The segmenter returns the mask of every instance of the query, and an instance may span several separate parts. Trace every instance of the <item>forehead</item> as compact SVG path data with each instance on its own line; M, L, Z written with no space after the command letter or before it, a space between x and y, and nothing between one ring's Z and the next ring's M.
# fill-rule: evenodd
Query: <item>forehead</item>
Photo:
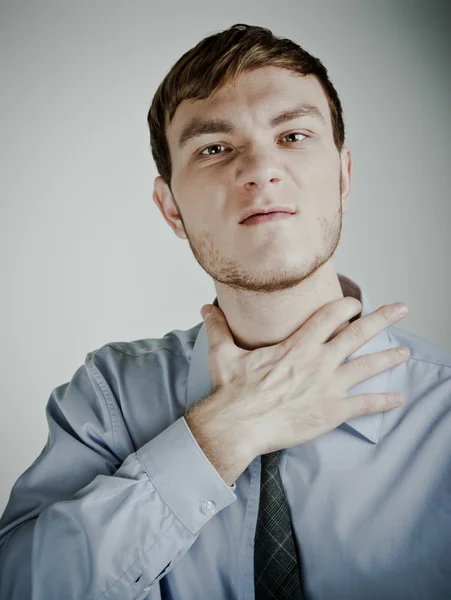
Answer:
M205 99L199 100L183 100L177 108L172 121L167 130L168 144L175 149L179 135L185 125L194 118L226 118L234 122L248 110L256 119L274 113L277 109L292 105L300 101L317 106L325 118L326 122L330 122L329 108L326 96L317 78L313 76L302 76L285 69L270 66L242 74L235 82L226 84Z

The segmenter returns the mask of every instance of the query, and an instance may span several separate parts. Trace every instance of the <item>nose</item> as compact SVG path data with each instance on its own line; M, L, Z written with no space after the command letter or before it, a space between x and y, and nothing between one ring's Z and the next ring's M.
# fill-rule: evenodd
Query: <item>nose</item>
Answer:
M280 182L283 177L283 170L272 153L263 151L259 152L255 151L245 156L240 164L237 176L237 186L249 191L255 188L260 190L271 184Z

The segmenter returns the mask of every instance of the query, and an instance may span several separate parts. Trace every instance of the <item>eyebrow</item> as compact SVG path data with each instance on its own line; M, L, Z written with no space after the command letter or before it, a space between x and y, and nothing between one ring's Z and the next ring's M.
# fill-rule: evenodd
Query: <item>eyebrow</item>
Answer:
M178 143L179 148L183 149L190 140L203 135L214 133L224 133L231 134L235 133L236 129L232 122L228 120L216 119L205 120L195 117L184 127L180 135ZM325 118L317 107L310 104L303 103L281 111L269 119L269 126L273 128L286 122L300 117L307 116L320 120L325 125Z

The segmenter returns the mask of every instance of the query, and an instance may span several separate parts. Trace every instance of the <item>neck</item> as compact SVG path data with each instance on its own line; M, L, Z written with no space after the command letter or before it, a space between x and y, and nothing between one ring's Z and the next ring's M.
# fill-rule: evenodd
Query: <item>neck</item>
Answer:
M276 344L289 337L297 330L315 313L323 306L336 299L343 298L343 294L338 275L330 259L320 267L317 271L294 288L270 294L261 294L240 289L234 289L229 286L215 282L218 303L226 318L230 329L234 337L236 345L242 349L251 350ZM350 322L346 320L335 332L331 332L331 338L335 335Z

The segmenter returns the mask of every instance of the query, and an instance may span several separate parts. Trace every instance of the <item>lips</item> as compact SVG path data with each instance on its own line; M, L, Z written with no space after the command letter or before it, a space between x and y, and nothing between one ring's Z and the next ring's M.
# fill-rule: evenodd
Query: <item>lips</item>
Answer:
M284 206L269 206L265 207L261 206L262 207L254 207L249 209L242 214L240 221L241 224L246 221L249 217L257 215L273 213L277 212L288 213L292 214L296 211L291 208Z
M251 218L259 216L268 215L272 214L286 212L284 211L269 211L271 212L263 213L255 213L246 218L242 223L243 223L250 220Z
M245 228L246 227L262 223L266 223L276 221L289 219L294 215L291 213L279 211L275 212L270 212L261 214L255 214L247 218L242 224Z

